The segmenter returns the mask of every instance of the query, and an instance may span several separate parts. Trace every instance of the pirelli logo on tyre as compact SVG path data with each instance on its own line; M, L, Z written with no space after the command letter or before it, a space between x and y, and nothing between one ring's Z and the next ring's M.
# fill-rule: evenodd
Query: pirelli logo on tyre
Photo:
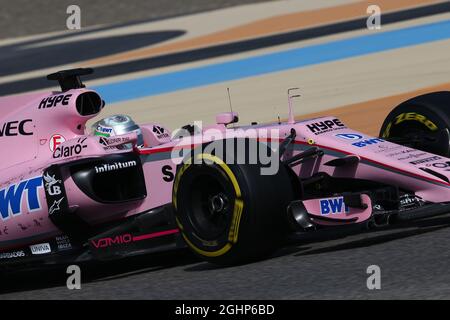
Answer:
M385 137L389 137L390 135L390 131L393 125L397 125L402 123L406 121L415 121L419 122L427 127L429 130L434 131L438 130L438 128L436 124L425 116L421 114L414 112L405 112L407 113L402 113L396 116L394 121L391 121L387 126L382 136Z
M425 116L418 113L413 112L409 112L407 113L403 113L399 114L396 118L395 124L399 124L405 121L417 121L423 124L429 128L430 130L434 131L438 129L437 125L435 124Z

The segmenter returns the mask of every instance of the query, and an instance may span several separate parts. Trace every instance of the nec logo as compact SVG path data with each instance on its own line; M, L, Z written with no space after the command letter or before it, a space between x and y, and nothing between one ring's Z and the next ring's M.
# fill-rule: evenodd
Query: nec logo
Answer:
M32 119L24 119L26 120L18 121L12 121L3 123L3 125L0 129L0 137L7 136L29 135L33 135L33 132L27 131L25 128L26 123L31 122L32 122Z
M69 101L72 96L72 94L68 94L66 95L61 95L48 97L43 99L40 103L38 109L43 109L48 108L55 107L59 104L66 105L68 105Z
M345 124L341 123L339 119L335 119L331 120L327 120L325 121L308 124L307 127L310 131L316 135L324 132L331 131L343 128L345 128Z
M97 240L92 240L91 243L96 249L102 248L106 248L115 245L124 244L133 242L133 238L131 234L122 234L124 235L120 235L113 237L102 238Z
M376 144L380 142L384 142L384 140L379 138L371 138L373 139L368 139L353 143L352 144L353 146L360 147L364 147L368 145L372 145Z
M345 205L343 197L339 197L337 198L333 198L320 200L320 206L321 214L324 215L333 214L348 213L350 208L346 205Z

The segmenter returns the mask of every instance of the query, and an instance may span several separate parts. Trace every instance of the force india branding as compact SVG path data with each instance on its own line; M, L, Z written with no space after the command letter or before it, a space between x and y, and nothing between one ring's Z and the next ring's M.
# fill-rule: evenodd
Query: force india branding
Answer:
M22 181L18 183L11 185L6 188L0 190L0 215L3 221L13 216L20 215L23 211L22 204L22 200L25 195L27 206L28 211L33 211L41 209L38 192L38 188L42 186L42 177L36 177L31 179Z

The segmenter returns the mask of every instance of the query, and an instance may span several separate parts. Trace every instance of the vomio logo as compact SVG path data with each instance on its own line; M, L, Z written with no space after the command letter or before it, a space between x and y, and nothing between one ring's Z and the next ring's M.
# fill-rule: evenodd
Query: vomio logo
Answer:
M91 243L96 249L102 248L106 248L115 245L124 244L128 243L133 242L133 238L131 234L122 234L124 235L120 235L113 237L109 237L103 238L96 240L92 240Z
M22 197L25 192L27 198L26 200L29 211L37 210L41 208L38 196L38 188L42 186L42 177L36 177L26 180L22 181L16 184L11 185L8 187L0 190L0 213L2 220L6 220L11 216L18 215L22 213Z
M334 214L347 213L349 212L349 208L344 202L344 201L343 197L340 197L336 198L324 199L320 200L320 206L321 214L323 215Z

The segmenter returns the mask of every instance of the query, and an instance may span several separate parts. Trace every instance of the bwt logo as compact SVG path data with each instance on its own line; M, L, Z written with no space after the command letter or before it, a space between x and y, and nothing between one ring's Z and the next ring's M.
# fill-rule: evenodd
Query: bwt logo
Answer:
M344 202L344 201L343 197L340 197L336 198L326 199L320 200L320 207L321 213L322 215L335 214L347 213L349 212L349 208Z
M336 138L337 137L348 140L359 140L363 138L363 136L362 135L350 133L351 134L336 134Z
M380 142L384 142L385 140L378 138L371 138L373 139L369 139L363 140L359 142L352 143L353 146L360 147L364 147L368 145L372 145L376 144Z
M17 184L10 185L9 187L0 190L0 214L2 219L5 220L11 216L18 215L22 213L22 198L25 192L27 197L26 201L28 206L28 210L31 211L37 210L41 208L38 196L38 188L42 186L42 177L36 177L31 179L22 181Z

